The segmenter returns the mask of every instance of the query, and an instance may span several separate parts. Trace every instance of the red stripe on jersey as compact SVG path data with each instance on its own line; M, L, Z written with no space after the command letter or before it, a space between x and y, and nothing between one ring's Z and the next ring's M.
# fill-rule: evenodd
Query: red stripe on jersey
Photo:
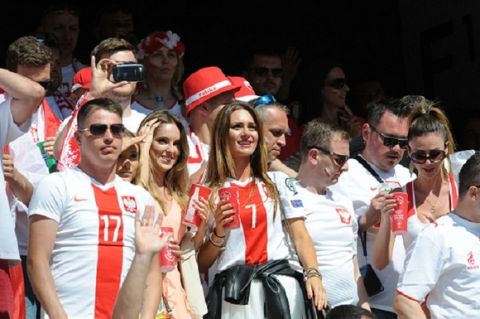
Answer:
M116 189L113 187L104 191L92 184L95 198L98 209L99 227L97 270L96 277L95 302L95 318L111 318L116 297L120 286L123 258L123 224L122 213L118 201Z
M188 158L188 164L191 164L202 163L203 160L199 145L195 145L195 154L190 150L191 153Z
M252 182L243 187L236 185L239 189L240 215L246 247L245 256L245 260L246 264L265 264L268 260L268 253L267 249L268 241L268 226L267 213L263 201L256 183Z

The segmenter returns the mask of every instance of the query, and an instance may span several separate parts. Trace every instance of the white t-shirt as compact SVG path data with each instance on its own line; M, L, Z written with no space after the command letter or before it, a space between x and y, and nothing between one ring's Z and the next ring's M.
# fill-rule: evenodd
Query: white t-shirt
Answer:
M110 183L103 185L92 179L78 168L74 168L51 174L43 179L35 190L30 203L29 216L40 215L59 223L50 261L50 267L58 296L69 318L110 318L117 293L127 273L134 255L134 221L137 213L143 214L146 205L154 205L154 201L150 194L142 188L124 181L118 176Z
M186 131L189 126L189 124L187 120L183 115L182 110L182 106L180 103L176 102L171 108L167 109L165 108L166 110L181 122ZM155 110L144 107L140 102L139 102L135 100L132 104L132 109L133 109L141 113L146 115L150 114L150 113Z
M5 190L5 182L3 176L3 165L0 165L0 259L20 260L16 237L15 235L14 222L10 213L8 201ZM23 134L24 134L28 127L25 122L21 127L16 125L12 117L11 108L12 97L5 93L0 95L0 150L3 150L4 146Z
M49 174L48 168L36 143L40 142L45 140L45 125L44 120L43 109L41 106L31 115L31 124L28 132L13 141L9 145L9 151L15 167L19 172L27 178L30 183L35 187L41 179ZM14 195L8 187L7 192L9 198L10 210L15 221L15 229L19 248L20 256L27 256L28 232L28 218L27 213L28 207L17 198Z
M398 292L414 300L421 302L426 298L428 307L432 318L478 318L480 314L480 223L473 223L455 214L451 213L438 219L419 234L407 256L404 273L401 275L398 286Z
M203 164L208 162L210 147L210 145L202 143L194 132L189 129L187 133L187 138L189 149L189 155L187 163L187 168L190 176L199 170Z
M139 103L135 102L134 101L131 105L130 115L128 116L123 115L122 121L125 127L130 131L135 134L137 133L139 127L141 122L145 117L146 115L133 108Z
M357 232L357 224L354 216L352 203L348 199L334 198L329 190L323 195L313 193L306 189L296 180L289 178L280 183L276 183L281 197L282 208L284 209L286 219L299 218L304 218L305 225L312 239L316 253L319 267L327 293L329 305L333 307L343 304L357 305L359 301L358 291L354 273L353 257L357 254L356 236ZM293 269L303 272L296 252L291 250L290 259Z
M378 193L379 183L371 173L366 169L356 160L352 158L348 160L348 171L343 173L340 177L338 183L329 187L334 196L340 196L348 198L352 201L355 213L356 219L365 214L369 207L371 199ZM370 307L392 312L392 307L395 290L399 275L402 271L405 255L405 251L402 238L398 237L395 242L391 263L381 271L375 268L376 272L384 287L384 291L376 295L369 298ZM400 165L396 165L394 168L387 172L381 170L371 164L371 166L383 180L398 184L399 188L412 179L408 169ZM357 256L360 267L371 262L372 249L378 228L371 226L367 233L367 259L363 253L361 240L358 240L357 249Z

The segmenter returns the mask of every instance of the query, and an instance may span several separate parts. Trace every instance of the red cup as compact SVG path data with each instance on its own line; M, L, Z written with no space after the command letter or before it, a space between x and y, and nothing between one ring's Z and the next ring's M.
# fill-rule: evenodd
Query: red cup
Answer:
M224 228L227 229L239 228L240 227L239 204L239 191L237 187L223 187L218 189L218 195L221 201L226 201L232 204L234 212L236 212L232 215L233 219L233 220L227 224L224 225Z
M208 200L211 193L211 189L205 186L198 184L192 184L190 191L190 195L186 213L184 218L183 223L188 226L193 230L196 230L201 223L201 219L198 211L193 207L194 200L199 200L199 198L203 198Z
M169 245L169 244L173 239L173 228L171 227L161 227L161 231L163 236L167 236L168 240L167 239L167 244L161 249L159 254L160 264L160 268L161 272L169 272L176 268L176 264L177 262L176 257L173 253Z
M403 192L395 192L391 194L396 201L397 205L394 211L390 215L391 229L394 234L404 234L407 230L407 223L408 201L408 197L407 193Z

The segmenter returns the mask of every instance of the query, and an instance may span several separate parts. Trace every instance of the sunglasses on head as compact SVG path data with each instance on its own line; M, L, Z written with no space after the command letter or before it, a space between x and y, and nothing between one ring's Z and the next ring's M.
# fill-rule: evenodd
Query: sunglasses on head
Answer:
M326 82L326 86L327 85L336 89L340 89L344 88L345 85L347 85L346 79L344 78L338 78Z
M272 68L274 69L263 67L257 67L253 68L254 71L257 76L266 77L269 73L274 77L281 77L283 74L283 69L281 68Z
M403 149L407 148L408 144L408 139L406 138L399 138L386 135L380 132L372 125L370 125L371 129L378 134L381 138L383 142L384 146L391 148L396 147L394 146L399 145L399 147Z
M330 151L322 147L318 146L311 146L307 148L310 149L316 149L320 151L324 154L330 156L334 163L335 164L339 167L343 167L347 161L348 161L349 157L348 155L341 155Z
M37 83L41 85L45 90L48 90L52 88L53 82L52 80L47 80L45 81L37 81Z
M446 153L444 150L434 149L428 152L420 150L413 152L409 154L411 161L417 164L422 164L426 163L427 159L429 159L431 163L436 163L442 160L446 157Z
M269 94L258 97L253 103L253 107L256 108L263 105L270 105L276 103L278 103L277 102L274 96Z
M125 131L125 128L123 124L119 123L117 124L113 124L109 125L105 124L92 124L89 126L91 127L78 129L78 131L82 132L89 131L92 135L97 137L104 136L108 128L110 130L111 134L115 137L122 137Z

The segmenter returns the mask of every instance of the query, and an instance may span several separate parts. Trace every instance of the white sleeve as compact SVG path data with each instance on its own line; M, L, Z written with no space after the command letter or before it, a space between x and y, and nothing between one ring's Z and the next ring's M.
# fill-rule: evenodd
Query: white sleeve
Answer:
M29 217L35 215L40 215L52 219L58 223L61 221L61 214L64 210L66 206L66 201L68 200L66 190L67 190L67 186L59 173L54 173L47 176L41 180L37 187L35 187L29 207L28 213Z
M397 287L399 293L409 298L422 302L437 283L440 276L443 270L444 264L444 254L447 253L442 247L442 237L434 230L435 226L432 225L419 234L412 247L407 255L404 268L399 280Z
M283 212L282 219L305 218L305 207L301 197L299 194L295 179L284 175L282 178L275 181L279 194L281 208Z

